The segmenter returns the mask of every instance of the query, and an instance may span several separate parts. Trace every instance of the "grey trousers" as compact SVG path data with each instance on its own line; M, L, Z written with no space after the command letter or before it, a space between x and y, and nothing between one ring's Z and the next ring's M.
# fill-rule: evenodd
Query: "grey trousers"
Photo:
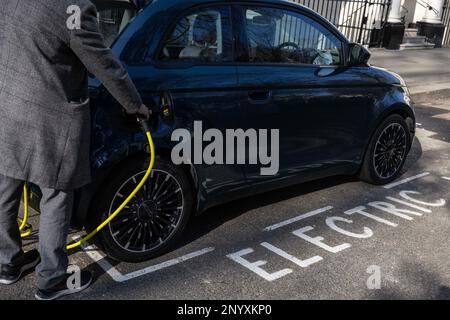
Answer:
M40 206L39 245L39 249L41 257L41 262L36 268L39 289L48 289L62 281L65 277L68 265L68 258L66 248L67 237L69 229L73 206L74 194L73 190L65 191L41 188L43 194ZM0 175L0 264L8 264L12 263L22 254L20 233L17 220L23 188L24 182Z

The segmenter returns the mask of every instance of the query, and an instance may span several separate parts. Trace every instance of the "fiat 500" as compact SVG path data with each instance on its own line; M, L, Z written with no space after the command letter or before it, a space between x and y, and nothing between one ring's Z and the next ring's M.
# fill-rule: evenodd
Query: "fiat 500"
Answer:
M96 236L95 241L112 259L133 262L144 261L168 251L180 238L190 217L218 204L283 187L334 175L355 175L372 184L388 184L400 174L414 137L415 117L404 81L396 74L369 65L369 52L360 45L349 42L338 29L322 17L306 7L279 0L191 0L117 1L93 1L98 5L100 27L113 51L127 68L146 104L153 107L154 114L151 125L156 147L156 163L149 181L122 213ZM93 183L77 191L72 227L91 229L107 218L140 181L148 165L149 158L147 141L135 121L126 117L121 107L95 78L90 78L92 124L91 155ZM214 128L222 132L228 129L279 129L279 171L273 175L261 175L259 166L252 164L173 164L171 151L175 144L170 135L177 129L186 129L193 133L194 121L202 121L203 129ZM39 208L39 190L34 187L32 193L32 206Z

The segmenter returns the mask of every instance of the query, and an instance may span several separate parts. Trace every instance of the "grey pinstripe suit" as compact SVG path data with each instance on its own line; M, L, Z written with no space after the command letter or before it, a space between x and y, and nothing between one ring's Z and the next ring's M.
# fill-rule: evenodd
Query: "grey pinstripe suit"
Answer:
M142 101L127 72L104 44L103 38L98 29L96 8L89 0L1 0L0 10L0 172L4 195L0 197L0 263L7 264L19 254L20 239L16 238L17 234L15 218L18 204L12 199L20 194L21 181L28 181L40 186L45 192L43 205L48 212L43 212L44 226L41 220L41 234L45 232L45 237L41 237L41 252L44 260L38 269L40 277L40 288L46 288L61 278L67 263L64 250L60 250L61 240L67 233L67 222L70 215L71 191L90 182L89 146L90 134L90 117L87 84L87 70L95 75L125 109L132 113L137 111ZM68 28L67 21L70 15L66 11L70 5L77 5L81 10L81 28ZM11 195L5 188L13 189Z

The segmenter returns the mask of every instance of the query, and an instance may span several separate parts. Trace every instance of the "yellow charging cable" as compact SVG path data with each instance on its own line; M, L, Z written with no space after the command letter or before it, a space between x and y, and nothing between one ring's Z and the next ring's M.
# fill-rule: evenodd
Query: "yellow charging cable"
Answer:
M28 190L27 185L25 182L23 189L24 209L24 214L23 219L18 218L21 222L21 226L20 224L19 229L21 231L26 230L26 232L20 234L22 238L29 236L33 231L32 227L31 225L27 223L28 217Z
M149 143L150 149L150 153L151 157L149 166L144 176L140 182L133 191L117 209L104 221L95 229L90 233L80 240L76 242L72 243L67 246L67 249L73 249L81 245L89 240L93 237L114 219L133 198L145 184L149 177L153 168L155 160L155 152L153 140L150 131L146 130L146 135ZM31 226L27 224L28 212L28 199L27 194L26 185L25 183L24 190L24 217L21 225L22 229L28 225L31 231L29 231L25 234L22 234L22 238L28 236L32 231Z

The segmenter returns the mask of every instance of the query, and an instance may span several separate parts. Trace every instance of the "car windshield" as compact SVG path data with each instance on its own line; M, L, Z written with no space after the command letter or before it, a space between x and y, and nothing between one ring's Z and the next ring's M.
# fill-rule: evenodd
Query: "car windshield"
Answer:
M146 5L154 1L152 0L111 0L113 1L105 0L96 0L92 2L96 5L98 12L98 17L99 27L104 36L107 45L111 46L120 33Z

